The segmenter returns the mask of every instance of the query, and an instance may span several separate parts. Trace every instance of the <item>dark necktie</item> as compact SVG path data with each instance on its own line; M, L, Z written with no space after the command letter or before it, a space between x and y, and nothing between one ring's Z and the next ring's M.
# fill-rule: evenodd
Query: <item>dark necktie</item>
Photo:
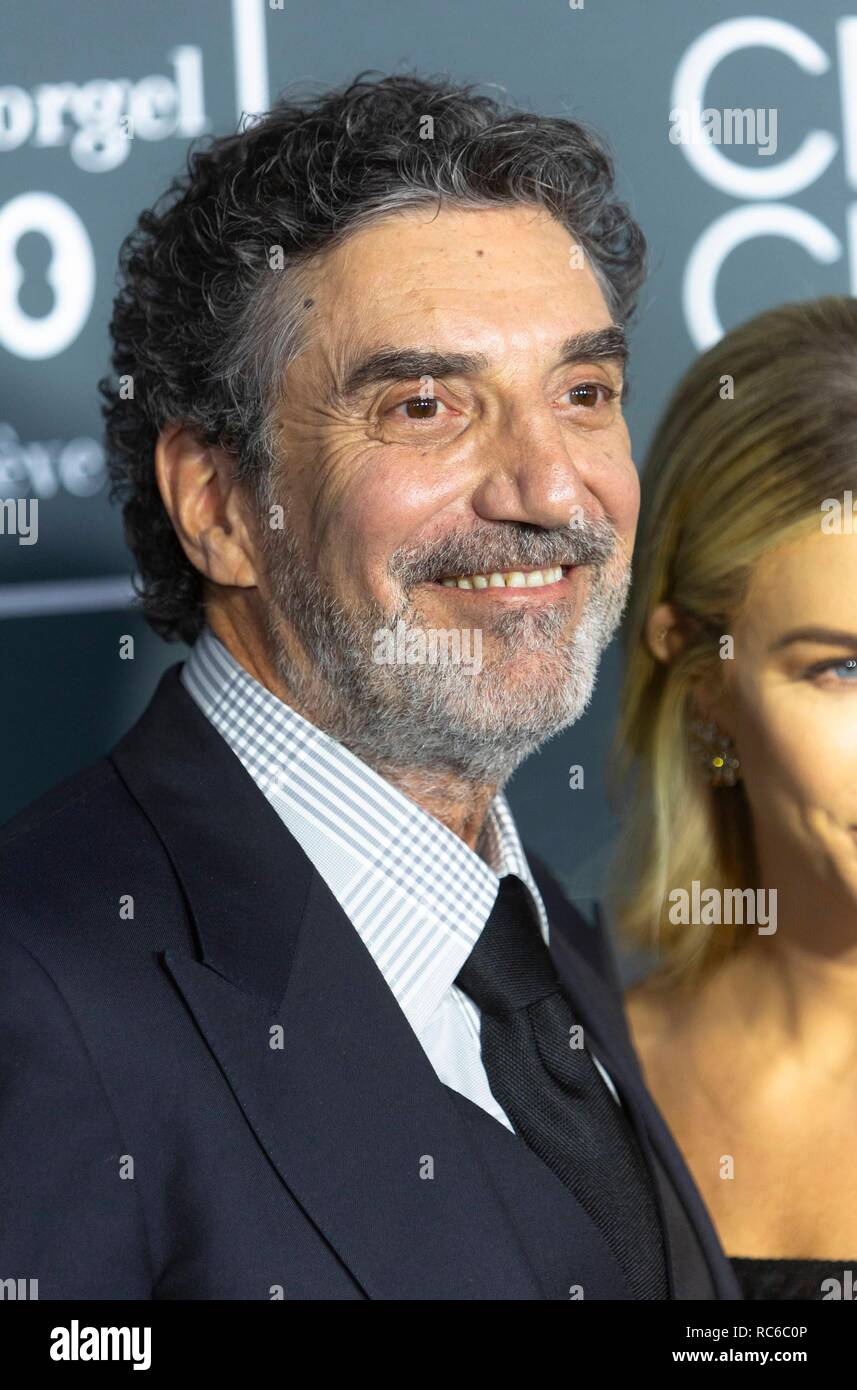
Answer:
M632 1127L611 1094L585 1046L570 1046L576 1021L541 933L526 887L515 875L502 877L497 899L481 935L456 980L481 1011L481 1054L491 1090L521 1138L569 1188L596 1226L619 1264L636 1299L669 1298L661 1229L648 1171Z

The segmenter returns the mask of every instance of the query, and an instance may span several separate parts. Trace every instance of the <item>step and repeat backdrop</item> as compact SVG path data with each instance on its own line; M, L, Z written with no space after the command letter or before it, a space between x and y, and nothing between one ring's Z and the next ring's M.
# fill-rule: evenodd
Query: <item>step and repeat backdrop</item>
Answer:
M96 382L108 365L107 333L120 241L182 166L191 140L233 131L294 83L340 84L361 70L438 72L496 87L516 106L583 119L605 135L616 158L621 188L651 243L651 275L633 327L629 421L638 461L672 387L695 353L715 342L725 329L776 303L827 293L854 293L857 285L857 4L794 0L746 7L718 0L235 0L80 0L4 5L0 25L0 717L0 821L108 749L144 706L161 671L185 653L150 634L130 603L132 567L117 512L108 502ZM612 823L601 776L614 721L619 653L613 645L591 710L580 723L521 768L509 790L526 839L552 862L577 897L595 894ZM571 764L587 766L587 797L568 790Z

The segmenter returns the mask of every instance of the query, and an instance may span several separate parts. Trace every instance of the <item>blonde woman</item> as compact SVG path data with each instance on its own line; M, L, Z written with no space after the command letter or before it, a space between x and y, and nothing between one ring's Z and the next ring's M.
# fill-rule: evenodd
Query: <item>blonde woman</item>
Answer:
M826 1298L857 1296L857 488L857 300L833 297L767 312L730 333L698 360L679 386L656 435L643 476L644 502L627 636L627 661L618 752L630 785L621 882L633 885L616 907L625 938L655 954L655 968L626 997L632 1036L651 1090L687 1159L748 1298Z

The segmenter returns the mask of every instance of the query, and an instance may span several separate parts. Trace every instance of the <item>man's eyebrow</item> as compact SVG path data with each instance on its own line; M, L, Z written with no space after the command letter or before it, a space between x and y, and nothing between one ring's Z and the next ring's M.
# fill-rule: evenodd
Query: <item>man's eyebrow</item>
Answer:
M624 367L628 357L628 345L624 329L617 324L603 329L586 331L572 336L565 341L560 351L559 362L568 365L579 361L614 360Z
M773 645L771 650L775 651L796 642L806 642L829 645L840 645L849 646L857 649L857 633L849 632L840 629L811 626L792 630L779 638Z
M369 386L400 380L474 375L490 368L490 358L485 354L383 347L349 366L334 393L337 400L343 403L351 401ZM591 330L573 335L562 344L557 361L564 365L585 361L614 360L624 367L628 354L625 331L617 324L603 329Z

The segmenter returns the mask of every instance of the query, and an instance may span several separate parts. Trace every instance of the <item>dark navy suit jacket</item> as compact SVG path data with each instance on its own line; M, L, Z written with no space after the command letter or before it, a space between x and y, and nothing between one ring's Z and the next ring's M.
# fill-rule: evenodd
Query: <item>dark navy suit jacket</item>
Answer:
M47 795L0 831L0 1278L37 1279L40 1299L206 1299L540 1299L546 1296L491 1172L475 1148L465 1102L441 1083L369 953L325 883L239 762L180 685L177 665L167 672L145 714L108 757ZM695 1187L645 1087L627 1033L607 942L572 908L538 857L527 854L550 916L552 953L579 1018L616 1083L658 1183L674 1298L741 1297ZM570 1229L590 1286L604 1297L627 1296L599 1234L575 1202ZM420 1181L419 1164L429 1155L435 1177ZM522 1142L492 1120L509 1145Z

